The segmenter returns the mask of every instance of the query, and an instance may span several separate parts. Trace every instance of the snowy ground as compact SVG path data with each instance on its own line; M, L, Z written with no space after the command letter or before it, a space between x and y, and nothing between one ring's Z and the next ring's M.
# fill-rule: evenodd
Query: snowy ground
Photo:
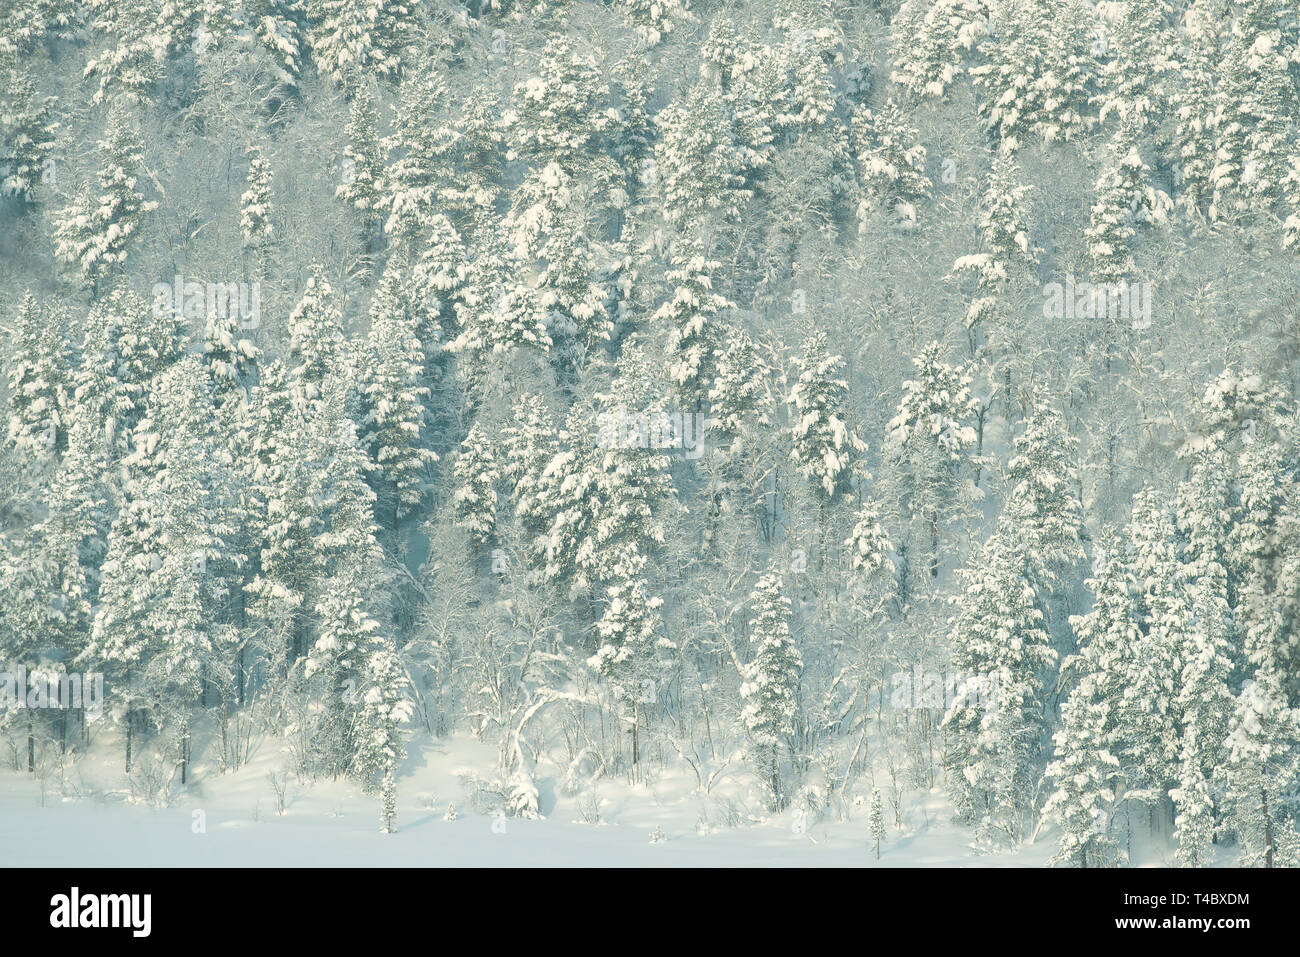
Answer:
M970 832L951 824L942 793L917 794L903 831L891 828L878 863L868 845L865 807L851 808L851 820L800 823L793 812L730 826L701 826L702 801L689 771L664 775L651 785L602 780L584 797L563 797L542 786L543 820L500 819L467 811L459 768L490 766L491 752L472 740L456 742L413 749L400 783L398 834L379 833L377 801L346 782L290 783L283 815L276 814L277 800L267 775L283 765L284 756L264 747L244 769L223 776L197 764L191 785L164 808L133 802L121 785L120 752L84 759L61 785L50 778L43 800L40 783L23 774L0 770L0 857L9 866L440 866L542 865L647 866L1042 866L1053 849L1047 838L1016 853L981 857L970 851ZM599 822L585 823L598 796ZM448 801L457 804L457 819L445 820ZM663 841L650 843L655 828L662 830ZM705 812L718 819L717 802Z

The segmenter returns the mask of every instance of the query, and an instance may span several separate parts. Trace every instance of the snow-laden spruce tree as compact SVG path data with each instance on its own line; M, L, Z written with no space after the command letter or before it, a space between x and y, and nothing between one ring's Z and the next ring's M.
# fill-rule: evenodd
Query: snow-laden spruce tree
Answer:
M256 471L262 543L258 573L246 587L250 598L249 611L262 630L273 673L283 674L304 655L315 639L313 611L327 587L348 568L379 569L382 557L376 540L373 514L374 494L364 479L369 467L353 421L345 415L342 390L331 387L319 400L304 407L292 404L292 389L274 367L268 367L266 379L254 398L259 450L264 458Z
M1136 727L1120 709L1123 684L1131 668L1131 658L1141 638L1131 594L1132 566L1126 538L1107 528L1097 542L1092 577L1086 581L1095 598L1089 613L1071 619L1078 651L1061 662L1061 679L1070 690L1061 708L1060 726L1054 734L1054 759L1047 765L1046 778L1053 788L1044 807L1044 815L1059 822L1063 832L1051 863L1087 867L1110 866L1121 861L1118 814L1125 790L1125 775L1121 759Z
M980 0L904 0L892 23L892 54L890 80L918 96L944 97L949 88L968 68L972 56L989 33L990 3Z
M385 833L391 833L395 830L397 791L396 779L400 765L406 754L402 738L403 727L409 723L413 710L408 694L409 679L391 640L382 630L371 631L361 651L364 656L360 689L361 707L358 724L356 772L365 784L374 787L377 779L381 802L381 819Z
M733 21L724 15L714 19L701 51L701 76L710 83L716 83L734 135L733 141L738 149L747 181L751 185L766 169L774 156L777 117L783 97L782 84L771 47L741 37ZM715 109L702 100L707 110Z
M560 34L550 36L531 75L514 86L509 109L501 116L508 148L507 159L521 159L535 168L556 162L567 174L592 185L597 195L614 182L619 173L618 163L603 149L603 140L615 126L618 117L605 107L611 91L592 55L573 37Z
M1130 246L1136 233L1135 224L1163 223L1172 204L1166 195L1151 185L1149 169L1139 153L1139 135L1136 121L1126 118L1111 144L1111 157L1096 186L1096 201L1092 207L1090 224L1085 233L1092 268L1091 279L1097 283L1121 283L1130 279L1135 269Z
M81 651L90 630L91 593L75 553L70 554L65 548L70 542L51 521L39 527L0 539L0 597L5 603L6 613L0 621L0 659L7 665L35 665L42 656L54 651L71 660ZM22 718L24 725L34 716L30 712Z
M504 138L500 126L495 93L487 89L472 90L462 102L459 115L451 122L456 134L452 144L456 173L453 181L441 187L440 198L445 210L468 240L473 241L482 230L494 228L495 204L502 191L501 178L504 161Z
M290 337L291 390L294 404L306 414L311 405L320 401L326 391L338 385L350 387L346 340L343 333L341 311L334 292L320 265L316 263L312 268L302 294L288 318Z
M526 347L547 353L553 343L546 326L546 314L536 290L526 277L524 265L501 245L493 243L479 250L468 265L462 297L455 304L459 328L459 334L446 345L448 351L463 357L462 365L470 369L478 368L491 355L504 356Z
M636 26L638 34L648 47L656 46L672 33L678 23L690 17L683 5L682 0L619 0L621 6L625 8L628 16Z
M886 469L882 479L899 505L906 542L916 544L929 559L931 576L938 577L939 545L950 526L966 519L980 494L973 481L973 447L978 437L971 423L978 401L970 394L971 375L942 361L939 343L933 343L914 359L915 377L903 383L904 394L888 427L885 446Z
M460 234L445 216L436 213L430 220L425 246L411 272L408 284L410 304L418 319L417 332L426 358L431 358L442 346L446 337L455 327L458 303L466 274L466 250Z
M302 15L302 0L256 0L245 8L251 16L244 20L257 43L273 63L277 91L290 95L296 95L309 44Z
M1300 867L1300 842L1294 796L1300 776L1300 713L1288 705L1280 674L1270 665L1255 671L1253 678L1247 679L1238 696L1226 743L1227 759L1223 777L1226 787L1224 802L1227 828L1234 834L1240 852L1239 865L1258 867Z
M714 291L712 276L721 269L721 264L709 258L703 244L697 240L685 238L677 242L672 259L672 267L664 275L672 290L669 298L654 312L653 321L664 329L668 376L686 410L695 411L705 407L710 388L715 384L725 324L736 308L726 297Z
M752 165L729 117L725 99L714 86L700 81L678 100L671 103L655 117L660 134L654 153L654 165L645 174L651 187L657 189L666 219L672 224L699 225L713 218L720 222L735 222L753 193L749 183Z
M77 452L68 452L77 411L71 404L73 352L66 344L63 311L40 304L29 292L20 302L13 317L14 351L4 369L9 391L3 412L5 429L0 451L4 480L6 532L0 536L0 599L7 610L0 628L0 662L33 664L39 648L56 648L69 658L81 649L90 621L89 582L83 566L79 517L97 504L91 494L78 495L80 481L68 482ZM71 507L68 497L78 497L78 507Z
M1300 514L1300 499L1288 465L1294 420L1290 415L1272 416L1249 385L1253 378L1228 371L1205 393L1212 417L1225 423L1225 443L1235 431L1241 436L1235 474L1239 490L1223 549L1236 602L1231 612L1240 634L1241 669L1246 677L1235 701L1226 743L1226 764L1216 781L1224 787L1222 806L1225 830L1235 835L1243 866L1294 866L1300 860L1293 795L1300 772L1300 719L1294 675L1296 606L1300 595L1300 539L1293 516Z
M547 474L547 468L559 451L558 433L547 405L541 395L524 395L512 408L510 423L502 429L503 460L502 473L510 489L515 513L529 534L539 536L550 521L543 499L545 493L549 498L549 489L553 476Z
M76 551L74 539L63 533L63 524L49 519L33 527L25 518L23 527L14 526L14 498L8 495L12 473L5 471L9 532L0 537L0 597L6 612L0 619L0 659L11 674L20 666L27 667L29 675L49 674L69 668L84 645L90 629L92 582ZM0 726L11 746L14 771L22 767L30 773L38 773L44 761L38 755L39 742L48 735L62 742L73 740L85 726L85 712L11 706L0 713ZM25 747L19 743L19 734L26 736ZM64 664L51 664L51 658L63 660Z
M359 424L362 440L377 468L372 476L382 491L382 501L391 510L394 526L422 504L427 490L427 470L439 457L428 447L426 431L428 387L423 385L425 357L402 274L390 264L382 276L370 308L369 365L365 372L363 405L366 413Z
M1181 634L1179 689L1175 704L1180 716L1181 742L1179 786L1171 792L1176 808L1175 835L1179 842L1178 859L1185 866L1204 866L1217 822L1218 802L1211 783L1226 761L1225 742L1235 703L1228 683L1235 669L1239 636L1230 604L1229 584L1224 547L1228 536L1231 504L1226 460L1222 454L1205 454L1193 466L1191 476L1179 489L1176 502L1178 528L1183 540L1183 574L1191 611Z
M88 635L95 575L105 551L107 536L113 517L110 507L113 500L112 476L109 471L110 449L101 419L85 406L74 404L69 406L65 424L66 443L46 490L46 516L31 544L42 549L59 566L58 591L62 597L54 602L65 606L71 629L77 638L62 646L75 653Z
M1267 211L1277 201L1295 139L1290 119L1296 112L1296 92L1288 77L1288 57L1270 0L1247 0L1232 23L1214 100L1215 163L1211 176L1213 193L1209 211L1212 218L1239 218L1255 211Z
M19 305L14 319L13 360L7 365L8 404L5 437L23 460L51 459L59 448L66 445L66 417L72 394L72 355L66 343L61 315L41 305L31 293L26 293Z
M1071 139L1086 131L1092 121L1090 105L1097 79L1097 65L1092 54L1091 8L1081 0L1007 0L998 4L991 19L991 37L980 43L988 61L970 69L975 83L985 91L979 107L995 144L1005 151L1015 151L1031 136L1047 143Z
M98 194L88 188L81 192L55 222L55 247L58 258L74 266L85 283L97 294L107 278L121 271L146 214L159 207L156 201L146 199L136 186L142 169L142 149L138 129L125 112L115 111L109 116L106 136L97 144L102 159L98 175Z
M262 351L242 332L239 315L210 313L205 316L201 340L201 356L213 388L214 403L219 406L242 401L256 380Z
M597 395L595 406L575 405L566 419L557 451L549 458L528 494L528 513L542 529L534 542L534 553L547 578L566 585L571 595L580 595L612 574L621 579L629 548L648 558L664 541L664 525L659 513L670 506L674 495L667 454L650 442L650 430L667 422L667 398L643 347L634 342L625 343L610 390Z
M312 27L310 38L312 56L321 74L348 86L363 76L391 77L397 74L403 66L403 48L413 41L415 3L410 0L305 0L307 18Z
M612 256L598 239L599 231L584 211L572 207L554 221L536 254L542 265L535 281L539 306L545 311L547 328L558 354L575 366L581 365L590 352L601 349L612 337L614 325L606 304L613 297L603 280L602 268Z
M269 161L259 149L254 148L251 152L250 164L246 180L247 188L240 199L240 229L245 247L256 254L264 250L274 237L274 229L271 219L271 201L272 169Z
M643 727L657 702L658 690L663 684L671 666L669 655L676 646L664 633L660 610L664 600L651 592L647 574L647 559L636 542L626 541L611 548L602 557L601 579L603 583L602 613L595 627L599 647L586 663L608 683L617 708L630 710L632 762L635 776L641 774Z
M198 358L191 355L160 374L150 384L147 413L133 432L133 452L124 462L128 474L122 507L114 521L103 563L94 626L80 660L89 668L108 672L126 709L126 766L132 767L132 732L142 725L141 714L148 714L154 726L171 735L184 784L193 708L204 683L221 690L229 688L234 629L225 614L232 578L243 557L232 553L227 543L234 536L232 467L212 428L208 382Z
M79 364L73 377L76 414L87 418L92 429L99 433L94 440L106 442L110 461L117 462L129 452L132 429L144 413L147 394L154 376L179 360L183 348L181 320L176 313L152 307L133 293L115 290L96 301L87 317Z
M943 719L949 792L958 818L973 825L981 847L991 848L1019 842L1039 810L1035 802L1048 729L1044 711L1048 681L1057 659L1046 624L1042 598L1035 589L1035 541L1024 533L1032 512L1027 497L1013 497L1007 501L994 533L959 573L965 589L956 600L958 611L951 625L952 664L961 685Z
M1076 464L1078 441L1070 432L1061 412L1040 400L1014 442L1014 453L1007 466L1008 499L1021 499L1029 505L1024 514L1027 520L1021 532L1030 544L1036 587L1044 601L1059 593L1070 579L1072 570L1083 561L1083 510Z
M1105 60L1101 73L1101 105L1098 116L1104 122L1112 115L1117 115L1121 123L1131 122L1144 131L1160 125L1171 112L1173 88L1180 66L1178 54L1179 37L1174 27L1175 14L1174 5L1167 0L1128 0L1111 5L1112 14L1102 21L1102 31L1098 43L1101 58Z
M373 95L367 85L361 85L354 93L345 130L345 144L340 172L341 182L336 188L336 196L360 212L365 236L369 239L374 233L377 213L384 186L384 150L377 131L378 121Z
M805 340L803 354L794 360L798 375L787 399L790 421L791 459L799 472L810 484L819 500L825 502L849 490L854 463L866 450L866 445L847 425L848 383L835 377L844 364L841 356L828 354L826 334L816 331Z
M920 144L918 132L908 124L906 115L899 104L892 100L875 110L860 106L854 114L852 126L861 196L858 206L859 230L864 232L871 221L884 218L911 225L916 223L920 206L930 195L932 184L925 172L926 148Z
M1181 740L1177 699L1181 685L1180 651L1183 630L1192 614L1181 569L1174 519L1166 502L1156 490L1147 485L1134 498L1132 518L1125 532L1131 548L1137 619L1142 636L1128 661L1129 669L1123 680L1120 701L1125 731L1124 763L1130 787L1124 798L1148 807L1150 823L1155 824L1155 813L1169 808L1169 792L1180 778Z
M528 261L540 256L548 235L564 217L573 215L577 206L579 212L585 199L581 181L570 175L559 163L552 161L528 171L512 194L510 208L499 229L501 240L507 243L512 254L521 260Z
M1022 182L1020 168L1009 155L1000 153L995 156L981 199L979 227L980 231L979 251L955 260L953 274L973 274L976 280L976 292L967 310L967 326L974 329L996 312L998 298L1012 281L1028 279L1037 264L1041 251L1033 246L1030 234L1032 218L1031 186Z
M782 575L772 570L759 579L750 597L752 609L749 631L751 658L746 664L740 693L744 702L742 721L749 738L750 753L754 769L767 791L769 806L774 811L782 810L789 802L788 788L783 778L783 759L790 746L799 718L799 686L803 663L789 628L790 600L785 596Z
M83 76L96 84L90 101L97 106L115 102L139 102L147 97L148 90L163 76L167 53L174 53L178 42L183 43L185 34L177 35L177 28L185 29L178 21L193 20L198 11L195 5L170 5L165 12L152 4L117 9L108 4L88 5L86 23L104 39L95 45L95 52L86 60Z
M379 203L387 215L384 230L392 242L401 243L422 240L440 203L441 195L456 179L454 148L456 132L442 121L450 97L445 83L437 71L410 72L402 81L393 134L383 144L392 159L383 175L382 194Z
M1212 0L1194 0L1184 15L1179 37L1177 72L1170 97L1173 116L1172 147L1175 160L1174 170L1177 202L1181 208L1195 216L1207 216L1213 195L1212 188L1216 165L1216 105L1215 101L1216 67L1219 55L1216 11L1211 9Z
M0 102L0 158L0 195L19 197L24 204L33 204L41 184L51 185L56 176L55 143L60 124L53 116L57 97L38 96L33 79L7 67L0 74L6 77L4 100Z
M773 401L767 382L768 370L752 339L739 324L732 323L724 327L720 336L721 345L716 358L716 368L708 394L708 410L707 429L712 435L730 438L729 452L737 456L753 441L755 430L770 423Z
M468 531L474 544L481 546L492 540L496 528L498 501L497 487L501 479L496 447L488 431L476 422L470 429L453 464L453 472L457 483L453 496L457 518Z
M879 860L881 852L881 843L886 833L881 794L878 788L872 789L868 819L868 830L874 844L876 860Z
M855 515L855 524L849 536L843 543L850 556L850 571L863 580L879 573L892 574L894 567L889 555L891 544L888 535L881 522L879 510L873 502L864 500Z
M1277 675L1287 702L1294 706L1300 701L1300 685L1295 668L1300 647L1300 624L1300 525L1300 492L1289 464L1296 420L1287 416L1276 433L1265 426L1255 426L1256 439L1241 446L1236 475L1241 486L1227 547L1236 585L1235 615L1242 633L1242 651L1248 668Z
M376 724L366 728L362 720L366 699L373 696L375 704L393 704L392 693L399 688L391 674L369 675L372 654L393 652L389 640L383 636L381 623L372 615L366 593L371 572L363 566L343 566L323 586L323 592L313 611L316 637L305 658L303 671L307 689L321 705L313 715L309 736L308 772L338 777L350 773L373 789L393 767L382 751L395 741L394 732L379 714L367 715ZM383 740L375 741L374 732L383 733ZM383 687L373 684L375 676L383 682Z

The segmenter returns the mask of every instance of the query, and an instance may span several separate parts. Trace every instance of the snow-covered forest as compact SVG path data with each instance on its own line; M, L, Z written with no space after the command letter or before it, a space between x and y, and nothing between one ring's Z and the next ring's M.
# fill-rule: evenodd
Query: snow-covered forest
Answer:
M121 826L153 810L218 807L259 820L316 814L328 845L331 795L358 802L368 846L409 854L440 827L571 836L587 825L743 861L750 841L797 841L801 855L907 865L940 839L958 864L1300 865L1300 1L1273 0L0 0L0 811L47 845L82 805L113 805Z

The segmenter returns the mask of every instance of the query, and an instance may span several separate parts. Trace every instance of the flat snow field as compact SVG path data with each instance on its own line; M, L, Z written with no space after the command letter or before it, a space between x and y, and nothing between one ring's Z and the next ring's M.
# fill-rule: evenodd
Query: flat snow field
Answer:
M61 784L53 775L42 784L26 774L0 770L0 862L9 867L114 866L702 866L709 867L1042 866L1053 851L1053 834L1013 854L975 855L969 830L953 825L942 792L911 792L912 806L900 831L890 824L879 862L868 840L866 804L852 806L848 820L810 821L791 811L765 816L735 781L732 806L740 805L752 819L729 826L701 819L719 817L721 783L708 803L696 792L691 772L668 772L651 785L601 779L575 798L559 795L550 779L539 779L543 820L522 820L469 812L457 770L482 766L491 753L470 739L412 750L400 780L397 833L380 833L377 800L347 782L289 783L283 815L268 775L283 765L284 755L261 752L236 773L219 774L197 763L190 784L163 808L132 800L122 778L119 754L91 755L66 772ZM448 802L456 803L456 820L445 820ZM651 843L657 827L663 839Z

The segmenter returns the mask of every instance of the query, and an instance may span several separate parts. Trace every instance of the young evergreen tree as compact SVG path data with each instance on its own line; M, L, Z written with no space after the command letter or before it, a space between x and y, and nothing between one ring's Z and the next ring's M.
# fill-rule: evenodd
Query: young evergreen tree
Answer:
M263 250L271 241L274 235L274 229L271 219L271 194L272 170L269 162L259 150L253 149L247 179L247 188L240 199L240 228L245 246L255 251Z
M744 701L742 721L749 736L755 771L768 789L769 807L779 811L787 805L788 797L782 777L782 756L794 732L799 713L799 683L803 662L789 630L790 599L783 594L783 581L780 573L770 572L760 578L751 595L753 614L750 624L750 641L752 657L745 667L741 696Z
M868 819L868 829L874 843L876 860L880 860L881 843L885 835L885 824L883 812L881 795L879 789L873 787Z

